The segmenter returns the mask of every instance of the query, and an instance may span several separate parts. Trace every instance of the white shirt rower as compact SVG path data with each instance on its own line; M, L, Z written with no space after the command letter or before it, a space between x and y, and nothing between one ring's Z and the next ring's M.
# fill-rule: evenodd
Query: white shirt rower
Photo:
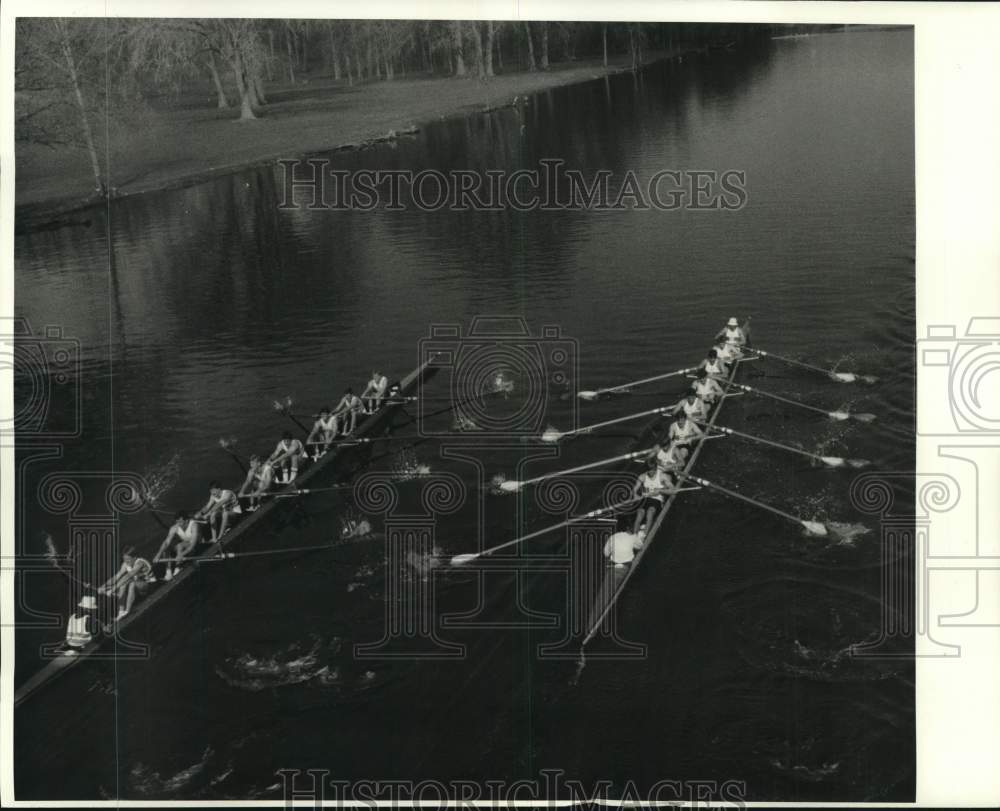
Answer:
M361 396L364 406L365 413L369 414L373 413L379 409L384 398L388 385L388 378L377 370L373 370L371 379L367 383L366 387Z
M347 388L337 405L334 411L335 416L344 418L344 430L343 432L345 436L353 434L356 427L358 413L364 413L364 406L360 398L355 395L351 388Z
M693 420L687 418L687 414L682 411L678 414L678 418L671 425L668 432L668 438L672 444L679 445L688 445L700 438L704 435L703 430L696 425Z
M301 440L294 438L290 432L286 431L269 458L267 463L282 471L282 483L292 482L297 477L299 462L307 456L305 448Z
M688 454L685 447L671 444L666 447L658 446L653 458L655 459L658 467L661 471L669 472L681 468L685 464Z
M699 364L699 370L703 370L709 375L719 378L724 378L728 376L728 367L725 361L722 360L717 349L713 348L708 351L706 359Z
M274 471L270 464L264 462L255 455L250 458L250 463L245 480L238 493L239 498L249 498L248 511L255 511L259 506L261 496L269 491L273 483Z
M671 476L658 468L656 459L649 459L647 463L647 470L639 476L633 489L633 498L641 499L635 517L633 529L633 534L640 536L640 540L645 537L645 533L652 524L655 514L662 507L666 497L671 491L673 486Z
M241 513L240 505L235 493L231 490L223 488L216 480L210 483L210 493L207 503L195 514L195 518L203 518L207 520L211 528L211 541L214 542L228 531L230 516Z
M716 380L709 376L705 369L700 369L697 373L697 377L693 384L693 387L699 397L708 405L714 404L724 393L722 387Z
M698 422L706 420L708 412L708 406L697 394L696 389L690 388L683 399L677 403L672 412L676 415L683 411L689 419Z

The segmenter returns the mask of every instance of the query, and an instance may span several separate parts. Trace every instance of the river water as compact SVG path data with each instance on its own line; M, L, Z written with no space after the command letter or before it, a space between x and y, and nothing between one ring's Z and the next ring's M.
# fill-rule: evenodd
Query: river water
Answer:
M563 159L567 167L649 177L663 168L745 171L748 204L738 211L278 211L281 173L265 167L176 191L141 196L89 214L90 225L19 235L16 245L16 311L38 333L55 324L81 364L60 389L49 419L81 437L20 444L21 532L27 553L40 554L45 530L61 549L83 513L100 513L111 470L161 481L159 509L199 506L212 477L236 484L240 473L218 440L238 437L237 451L267 450L290 424L271 404L290 395L304 414L365 380L373 364L400 378L422 358L433 329L469 328L479 316L519 316L536 337L550 324L560 335L533 341L550 362L556 341L567 353L543 395L541 424L589 423L660 405L681 389L672 382L573 408L559 387L597 388L694 364L726 317L753 315L753 341L771 351L879 377L875 385L840 385L772 361L754 364L746 383L821 406L876 413L876 423L838 422L749 395L728 403L719 422L812 450L874 460L877 470L902 472L894 484L905 503L914 461L914 212L913 42L909 31L875 31L781 40L654 65L641 73L552 90L504 110L434 123L414 137L331 158L339 168L531 169L543 158ZM913 672L906 659L851 655L852 645L905 653L907 641L879 644L883 566L880 520L852 502L853 471L825 471L758 445L727 439L706 449L701 474L801 516L864 525L868 533L810 540L789 522L705 491L682 500L623 598L615 619L621 637L647 645L642 659L614 659L537 656L536 645L559 642L567 598L557 542L543 539L531 550L551 556L540 574L443 577L436 614L466 612L465 621L438 631L444 643L466 645L457 658L357 658L351 646L380 640L386 608L384 518L339 494L315 494L245 542L256 551L324 543L336 537L345 513L372 520L374 536L327 552L265 556L202 566L197 578L147 628L151 659L80 666L17 712L17 768L19 798L280 798L279 769L326 768L334 779L538 780L541 769L645 792L659 780L713 780L755 800L910 800L915 786ZM468 439L417 438L367 459L370 471L426 464L469 495L451 514L435 518L435 540L447 555L474 550L482 522L490 543L557 520L534 503L482 493L480 481L502 471L512 478L528 444L514 438L486 451ZM633 423L612 434L564 444L557 462L534 461L526 470L550 470L628 451ZM36 490L61 470L84 484L76 512L40 508ZM30 575L25 605L64 617L65 586L57 575ZM25 629L17 639L17 681L38 668L38 644L59 639L61 628ZM151 555L163 532L146 512L120 519L118 536ZM507 369L516 389L489 412L502 422L538 393L514 360ZM424 403L445 402L455 375L445 368L426 386ZM423 427L448 432L451 413ZM583 497L593 502L601 484L582 484ZM410 494L399 509L416 512L420 499Z

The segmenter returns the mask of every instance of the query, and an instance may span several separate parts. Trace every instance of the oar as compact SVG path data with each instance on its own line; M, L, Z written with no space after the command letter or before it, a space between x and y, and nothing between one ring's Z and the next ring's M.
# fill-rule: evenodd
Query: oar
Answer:
M273 408L289 417L307 436L310 432L310 429L305 426L291 411L291 407L292 403L291 398L286 398L286 402L282 403L277 400L273 400Z
M592 432L597 429L622 422L634 420L653 415L670 413L672 407L660 407L601 422L564 432L560 432L555 429L548 429L539 438L544 442L556 442L566 437Z
M468 563L478 558L488 556L499 550L511 547L569 525L597 517L616 510L635 502L640 501L642 497L630 499L571 518L557 524L549 526L479 552L462 554L452 557L450 563L454 566L460 566Z
M525 486L535 484L550 479L570 475L574 473L603 466L649 454L652 449L649 448L599 460L575 467L548 473L524 481L512 480L505 481L500 484L500 489L506 492L516 492Z
M644 384L690 373L696 371L697 367L692 367L678 370L667 373L634 381L616 386L594 390L585 390L577 393L577 397L587 400L594 400L603 394L621 391Z
M236 496L241 499L264 498L284 498L337 490L351 488L355 486L355 482L352 481L320 488L301 488L293 490L280 490L270 491L260 494L249 494ZM398 479L399 483L407 482L422 478L428 477L428 474L416 474L406 478Z
M193 558L187 558L184 562L190 561L198 563L215 562L252 557L264 556L316 550L329 550L335 548L331 542L327 544L292 547L286 548L237 553L229 552L223 552L216 555Z
M843 410L835 411L829 411L791 399L738 383L733 383L734 386L746 392L752 393L825 415L832 419L841 421L852 419L867 423L875 421L876 415L868 413L851 413Z
M729 428L721 426L710 426L715 430L725 434L739 437L817 460L830 467L837 468L847 466L855 468L862 468L871 464L870 460L860 459L846 459L842 457L821 455L809 452L802 449L757 436L745 433Z
M754 348L748 348L752 351L762 356L776 359L787 364L821 373L833 380L846 383L853 383L860 379L868 383L876 383L879 378L869 375L841 372L817 366L763 350Z
M724 494L780 516L799 524L811 535L820 536L829 535L826 525L820 522L805 520L772 506L729 489L697 476L689 475L685 476L707 488L719 491Z
M245 476L248 471L248 467L244 459L239 455L232 451L230 446L235 440L227 440L221 437L218 442L221 449L223 449L238 465Z

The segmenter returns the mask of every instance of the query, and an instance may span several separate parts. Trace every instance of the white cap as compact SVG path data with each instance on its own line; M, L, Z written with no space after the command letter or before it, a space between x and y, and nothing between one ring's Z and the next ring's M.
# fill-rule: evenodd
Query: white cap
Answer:
M78 604L78 607L85 609L89 609L96 610L97 606L95 598L93 595L90 594L84 595Z
M727 326L733 327L740 326L736 317L732 317L727 321Z

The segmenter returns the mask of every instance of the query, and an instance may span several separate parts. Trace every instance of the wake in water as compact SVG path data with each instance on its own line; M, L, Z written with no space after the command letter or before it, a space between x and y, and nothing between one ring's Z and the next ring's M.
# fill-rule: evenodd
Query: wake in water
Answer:
M246 652L226 659L223 665L216 667L216 673L228 684L239 689L255 692L302 683L316 677L325 667L320 661L321 652L333 655L340 651L341 641L335 636L327 650L323 650L322 640L314 636L312 646L305 652L299 643L294 643L269 656L254 655Z
M206 747L199 761L166 778L161 777L160 773L140 762L130 769L128 782L129 796L136 795L147 797L160 797L191 789L193 784L205 775L208 767L214 756L212 747Z
M159 506L164 495L175 487L180 478L181 473L180 460L182 455L178 452L162 463L154 466L145 472L142 477L146 485L146 491L142 493L135 493L136 503L143 502L154 507Z

